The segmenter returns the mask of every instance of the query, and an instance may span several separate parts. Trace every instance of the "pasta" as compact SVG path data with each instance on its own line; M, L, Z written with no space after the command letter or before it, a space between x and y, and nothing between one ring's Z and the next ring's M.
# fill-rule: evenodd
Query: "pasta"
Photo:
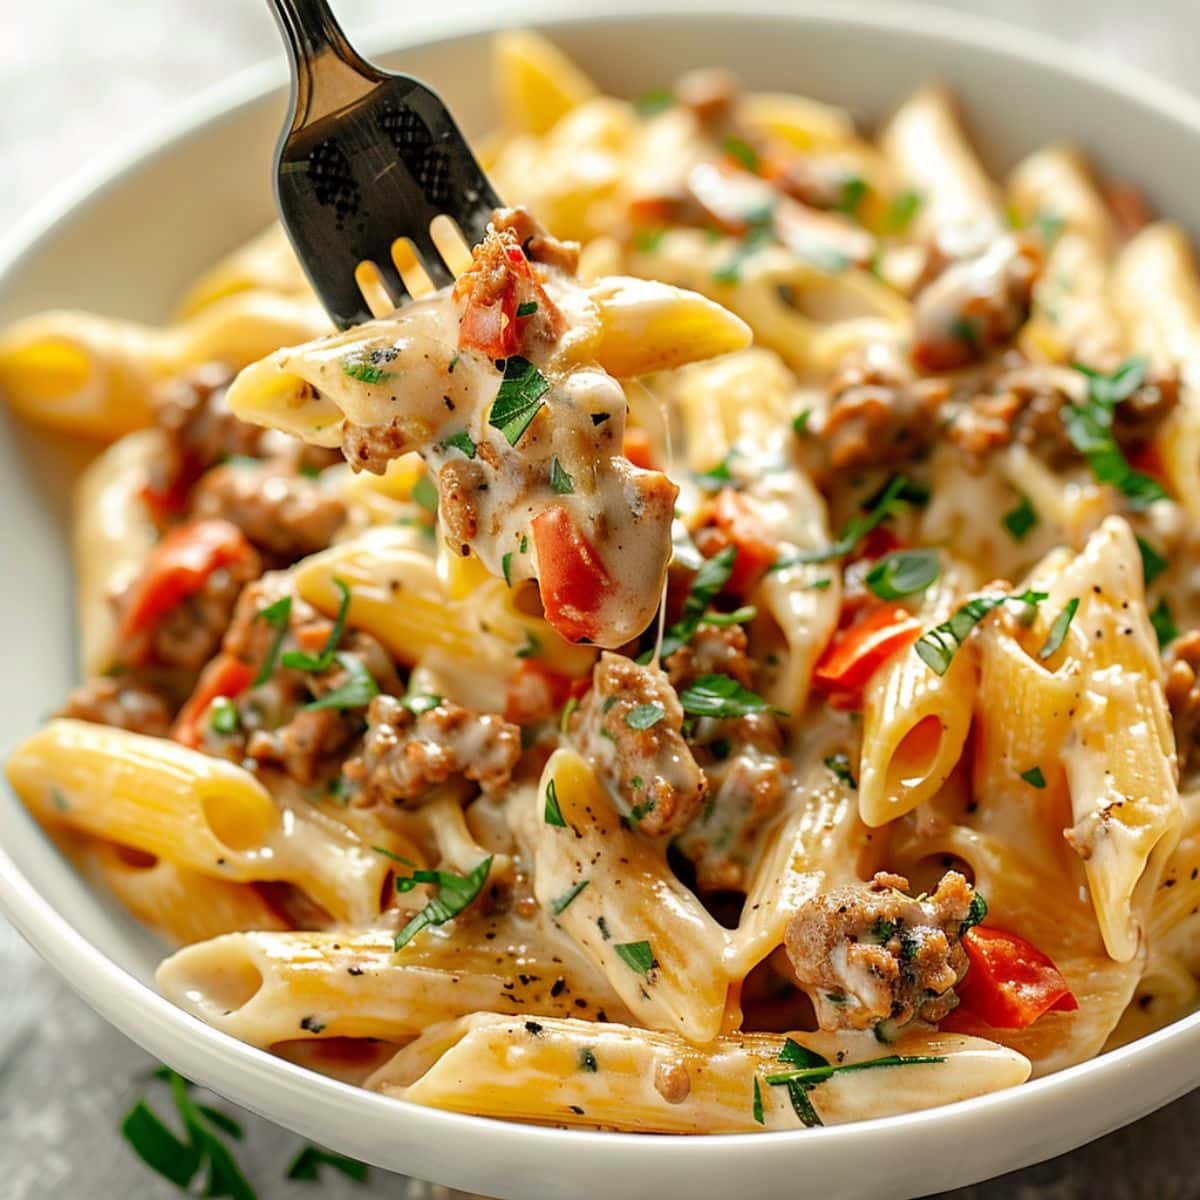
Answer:
M74 534L82 681L53 718L14 750L5 771L22 803L82 872L173 946L156 977L165 996L226 1035L383 1095L487 1117L630 1132L763 1133L905 1113L984 1094L1081 1062L1180 1017L1200 1003L1200 629L1195 522L1200 512L1200 277L1183 230L1115 206L1083 149L1064 142L1031 153L1000 183L988 174L949 91L933 84L906 98L872 138L842 109L794 94L746 92L722 70L697 70L637 103L605 95L549 41L520 30L495 42L499 124L483 155L507 207L477 246L446 253L456 283L334 333L277 226L204 273L163 328L68 311L33 315L0 334L0 389L20 417L107 445L78 480Z

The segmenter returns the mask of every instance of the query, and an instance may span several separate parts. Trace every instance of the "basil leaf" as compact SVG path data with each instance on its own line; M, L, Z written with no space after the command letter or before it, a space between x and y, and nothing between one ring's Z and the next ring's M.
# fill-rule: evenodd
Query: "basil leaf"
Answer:
M438 870L417 870L410 876L396 878L396 890L404 894L422 883L437 884L437 891L429 901L395 936L394 949L398 951L424 928L444 924L459 914L478 897L486 881L494 857L489 855L466 876Z
M665 708L657 702L651 702L634 706L625 714L625 724L634 730L643 731L651 728L665 717L666 713Z
M1173 618L1169 604L1166 597L1162 597L1149 615L1150 622L1156 634L1160 650L1164 648L1172 641L1179 636L1179 630Z
M469 432L464 429L446 438L443 443L444 447L457 449L469 459L476 458L477 447Z
M1046 785L1046 781L1041 768L1035 765L1029 769L1020 773L1020 778L1032 787L1036 789L1044 789Z
M549 383L535 366L522 356L514 355L505 360L503 378L489 414L489 424L500 430L510 445L516 445L545 403L544 397L549 388Z
M937 552L930 550L905 551L892 552L877 561L866 576L867 585L872 592L883 599L893 600L922 592L940 576L940 564Z
M361 659L350 653L337 653L334 658L345 670L349 677L343 684L316 700L305 705L305 710L337 709L342 710L367 706L379 692L378 685Z
M1052 625L1045 642L1036 654L1040 662L1050 658L1061 647L1080 602L1078 596L1069 600Z
M369 1175L369 1167L362 1162L309 1144L303 1147L294 1158L287 1171L286 1177L291 1180L320 1182L319 1168L323 1166L331 1167L354 1181L362 1183L367 1182Z
M818 1053L803 1046L789 1036L778 1056L779 1060L794 1066L807 1069L829 1067L829 1061Z
M203 1152L200 1147L183 1141L161 1121L145 1099L139 1099L124 1117L121 1126L121 1134L141 1160L154 1171L182 1189L186 1188L202 1164Z
M1047 594L1029 590L1018 595L994 594L975 597L956 610L949 619L923 634L914 644L914 652L939 676L945 674L958 648L979 622L993 610L1008 601L1034 605L1047 598Z
M1088 378L1088 396L1085 404L1065 406L1061 411L1061 419L1071 442L1088 462L1097 481L1113 486L1122 492L1134 508L1142 508L1167 497L1166 491L1153 479L1130 466L1115 438L1113 420L1116 405L1129 397L1147 381L1148 363L1144 356L1126 360L1112 375L1104 375L1075 363L1076 368Z
M262 619L276 631L265 658L252 682L252 687L260 686L269 680L275 669L281 647L289 626L292 603L291 596L285 596L262 609L256 614L255 619Z
M573 494L575 490L572 477L563 468L558 458L554 457L551 464L550 475L550 484L552 491L558 494Z
M620 958L633 970L644 977L648 977L650 972L656 964L649 941L643 941L614 944L614 949Z
M344 581L335 577L332 584L341 592L341 598L333 626L319 655L315 656L299 651L288 651L282 657L283 666L315 673L327 670L334 660L334 654L343 634L350 600L350 589Z
M559 916L577 897L588 885L590 881L586 879L574 885L565 893L551 902L551 911L554 916Z
M1003 515L1002 520L1004 527L1015 542L1021 543L1032 529L1038 524L1039 519L1028 497L1022 494L1014 507Z
M679 698L685 712L693 716L738 717L770 710L771 704L744 687L731 677L723 674L709 674L698 679L681 693Z
M562 815L558 800L555 780L551 779L547 784L544 809L544 822L549 825L562 828L566 828L566 823Z

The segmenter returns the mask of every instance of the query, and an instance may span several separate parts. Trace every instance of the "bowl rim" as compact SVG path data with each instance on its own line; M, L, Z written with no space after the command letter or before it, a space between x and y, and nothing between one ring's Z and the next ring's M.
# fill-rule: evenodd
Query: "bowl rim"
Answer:
M476 1144L516 1134L528 1144L609 1150L695 1169L700 1155L715 1160L746 1139L744 1134L671 1135L612 1132L540 1126L437 1109L378 1095L285 1061L203 1023L130 974L74 928L35 887L0 840L0 908L39 955L114 1026L180 1071L252 1108L240 1083L222 1072L234 1072L291 1093L287 1124L318 1137L331 1131L304 1114L303 1104L321 1101L425 1125L428 1133L475 1138ZM1064 62L1061 41L989 18L923 5L899 5L871 0L750 0L737 14L738 21L782 20L896 32L963 46L1031 64L1040 71L1113 92L1189 129L1200 141L1200 100L1135 68L1076 47ZM1050 1114L1057 1099L1136 1072L1144 1081L1183 1052L1200 1050L1200 1010L1118 1049L1019 1086L934 1108L829 1127L768 1133L753 1145L848 1147L859 1140L903 1137L936 1127L940 1139L971 1123L1013 1118L1027 1110ZM282 60L254 64L181 104L58 184L0 239L0 291L78 209L207 124L259 103L287 81ZM682 19L720 25L732 20L725 0L660 0L635 12L606 0L584 11L564 15L559 5L535 0L524 8L520 25L553 34L592 26L639 25ZM375 55L471 40L514 26L483 13L404 27L381 24L359 39L366 55ZM1142 1114L1170 1101L1200 1082L1156 1090L1151 1100L1138 1103ZM1058 1145L1055 1154L1110 1131L1111 1125ZM1013 1157L1012 1168L1038 1160L1036 1152ZM10 796L7 808L20 808Z

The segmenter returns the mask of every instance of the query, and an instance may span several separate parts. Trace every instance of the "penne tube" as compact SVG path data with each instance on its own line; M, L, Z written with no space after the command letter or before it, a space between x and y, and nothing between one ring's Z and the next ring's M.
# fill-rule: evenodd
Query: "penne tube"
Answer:
M544 36L531 30L512 30L497 35L493 41L493 62L503 122L508 131L538 135L547 133L567 114L596 95L596 89L590 80L569 58Z
M188 290L181 302L177 314L178 319L185 319L229 296L245 292L264 292L296 297L311 296L311 287L281 224L276 222L203 273Z

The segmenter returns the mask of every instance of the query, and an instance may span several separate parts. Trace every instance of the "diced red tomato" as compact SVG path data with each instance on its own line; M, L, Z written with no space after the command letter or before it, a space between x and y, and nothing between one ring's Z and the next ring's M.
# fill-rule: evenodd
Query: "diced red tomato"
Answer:
M715 502L714 518L716 526L726 534L737 549L732 572L726 587L732 593L745 596L777 558L778 550L776 539L757 510L741 493L726 486L719 494Z
M505 267L505 282L498 298L489 304L482 303L468 289L473 287L473 269L465 274L460 281L459 296L466 290L468 297L460 325L458 343L460 349L475 350L494 359L504 359L522 351L524 327L535 311L557 317L557 310L534 275L524 251L517 245L504 245ZM527 301L534 303L534 311L519 316L520 306Z
M628 210L630 219L634 225L658 227L671 221L679 214L680 201L677 197L665 195L643 195L635 197L630 201Z
M978 926L967 931L962 940L970 962L966 976L957 988L962 1016L977 1018L996 1029L1025 1029L1048 1011L1076 1011L1079 1006L1065 979L1050 958L1030 942L1008 931L984 926Z
M623 442L623 455L635 466L649 470L658 469L658 465L654 460L651 442L649 435L645 430L638 428L628 428L625 432Z
M611 577L593 547L577 526L567 509L561 505L554 505L539 514L531 524L536 555L541 596L546 619L568 641L595 640L602 632L599 614L605 592L614 585Z
M580 698L590 688L590 676L576 679L553 670L537 659L529 658L523 660L509 681L505 710L505 720L521 725L553 715L572 697Z
M1160 448L1156 443L1150 442L1129 458L1130 464L1133 468L1157 481L1165 486L1167 475Z
M254 675L251 668L233 655L222 653L209 662L202 673L192 694L184 704L171 731L173 739L194 749L202 743L202 720L212 702L219 697L236 697L249 686Z
M256 552L236 525L222 519L212 518L181 525L169 532L153 550L126 603L119 627L119 636L123 641L131 639L153 625L168 611L187 597L200 591L208 579L216 570L234 563L255 560Z
M892 657L915 641L922 631L922 622L900 604L884 604L874 608L850 626L836 633L818 660L814 670L813 681L816 686L829 694L831 703L840 708L852 708L861 706L861 692L877 670Z

